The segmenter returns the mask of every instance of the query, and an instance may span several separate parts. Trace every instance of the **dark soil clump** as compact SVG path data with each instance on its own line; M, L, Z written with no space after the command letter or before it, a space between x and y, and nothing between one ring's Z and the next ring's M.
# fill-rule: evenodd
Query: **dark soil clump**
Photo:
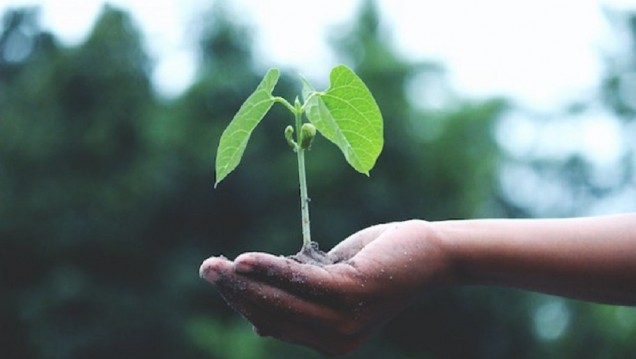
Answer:
M308 246L304 246L298 253L288 257L300 263L307 264L322 266L333 264L335 263L334 259L327 253L320 250L317 242L312 241Z

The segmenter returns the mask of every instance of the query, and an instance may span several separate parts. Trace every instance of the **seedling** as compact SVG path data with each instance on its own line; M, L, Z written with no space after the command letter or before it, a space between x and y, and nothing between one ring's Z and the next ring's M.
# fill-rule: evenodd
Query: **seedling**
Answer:
M309 211L309 201L305 168L305 151L309 150L317 131L341 149L346 160L355 170L368 176L376 161L383 147L383 122L381 113L371 93L361 79L349 68L341 64L333 68L330 74L330 87L322 92L316 91L307 80L302 79L302 92L303 104L297 96L293 105L282 97L274 96L272 92L279 78L279 70L270 69L253 93L248 97L221 136L216 157L216 178L215 187L231 172L237 167L243 155L252 132L275 103L280 103L290 111L294 118L293 124L286 127L284 131L285 138L297 156L300 187L300 197L303 241L303 250L309 249L312 245L310 230Z

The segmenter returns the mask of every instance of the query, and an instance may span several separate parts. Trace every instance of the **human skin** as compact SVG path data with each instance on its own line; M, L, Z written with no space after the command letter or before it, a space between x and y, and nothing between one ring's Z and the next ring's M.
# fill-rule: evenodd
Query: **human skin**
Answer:
M603 303L623 305L636 305L636 214L619 215L571 219L497 220L466 220L431 222L416 220L383 224L366 228L345 239L328 253L335 264L320 266L299 263L289 258L262 253L244 253L232 261L219 257L208 258L201 266L200 275L215 286L228 303L253 323L256 333L308 346L326 354L343 354L353 351L379 327L411 304L422 292L436 288L469 285L487 285L511 287Z

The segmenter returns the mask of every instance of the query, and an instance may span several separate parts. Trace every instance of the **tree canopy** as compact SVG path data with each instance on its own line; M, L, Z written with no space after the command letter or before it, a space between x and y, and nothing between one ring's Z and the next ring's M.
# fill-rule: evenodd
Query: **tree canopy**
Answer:
M11 358L244 358L319 357L309 350L253 335L250 325L230 309L209 285L197 278L198 265L208 256L222 254L229 257L255 250L291 255L301 246L295 160L283 138L284 118L275 106L253 135L242 164L231 180L214 190L214 150L222 131L263 75L254 60L249 28L235 22L220 6L213 9L199 39L200 62L197 80L182 95L169 101L158 97L150 81L151 62L134 19L122 10L106 5L86 40L77 46L62 46L53 34L41 27L34 9L14 9L4 14L0 35L0 271L0 352ZM354 69L373 93L384 116L385 147L369 179L359 175L345 164L337 148L319 136L306 156L314 238L327 249L354 231L374 223L413 218L438 219L562 214L537 211L502 188L503 169L521 164L534 174L550 174L567 185L571 214L582 201L599 201L609 193L634 193L634 141L628 142L620 167L621 181L594 183L596 167L578 155L562 159L512 158L498 140L502 119L515 107L502 98L479 100L460 97L444 86L429 90L450 100L434 107L412 90L414 82L446 81L442 64L409 61L393 48L379 25L381 15L373 2L367 1L345 31L331 41L339 59ZM463 288L424 294L419 302L388 325L352 358L443 358L626 357L636 351L636 314L633 309L596 305L505 289ZM601 104L612 109L625 128L632 128L635 111L633 92L626 92L633 80L633 66L608 66ZM294 71L283 68L276 92L291 94L300 92ZM632 39L636 39L635 15L628 17Z

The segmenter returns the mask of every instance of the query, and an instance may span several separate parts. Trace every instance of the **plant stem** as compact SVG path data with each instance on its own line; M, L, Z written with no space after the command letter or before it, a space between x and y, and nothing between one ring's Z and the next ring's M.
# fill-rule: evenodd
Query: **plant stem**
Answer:
M309 211L309 202L310 200L308 196L306 177L304 153L306 151L298 145L296 149L298 164L300 190L301 218L303 241L303 249L308 248L311 242ZM294 111L296 124L296 133L300 136L302 123L302 111Z

